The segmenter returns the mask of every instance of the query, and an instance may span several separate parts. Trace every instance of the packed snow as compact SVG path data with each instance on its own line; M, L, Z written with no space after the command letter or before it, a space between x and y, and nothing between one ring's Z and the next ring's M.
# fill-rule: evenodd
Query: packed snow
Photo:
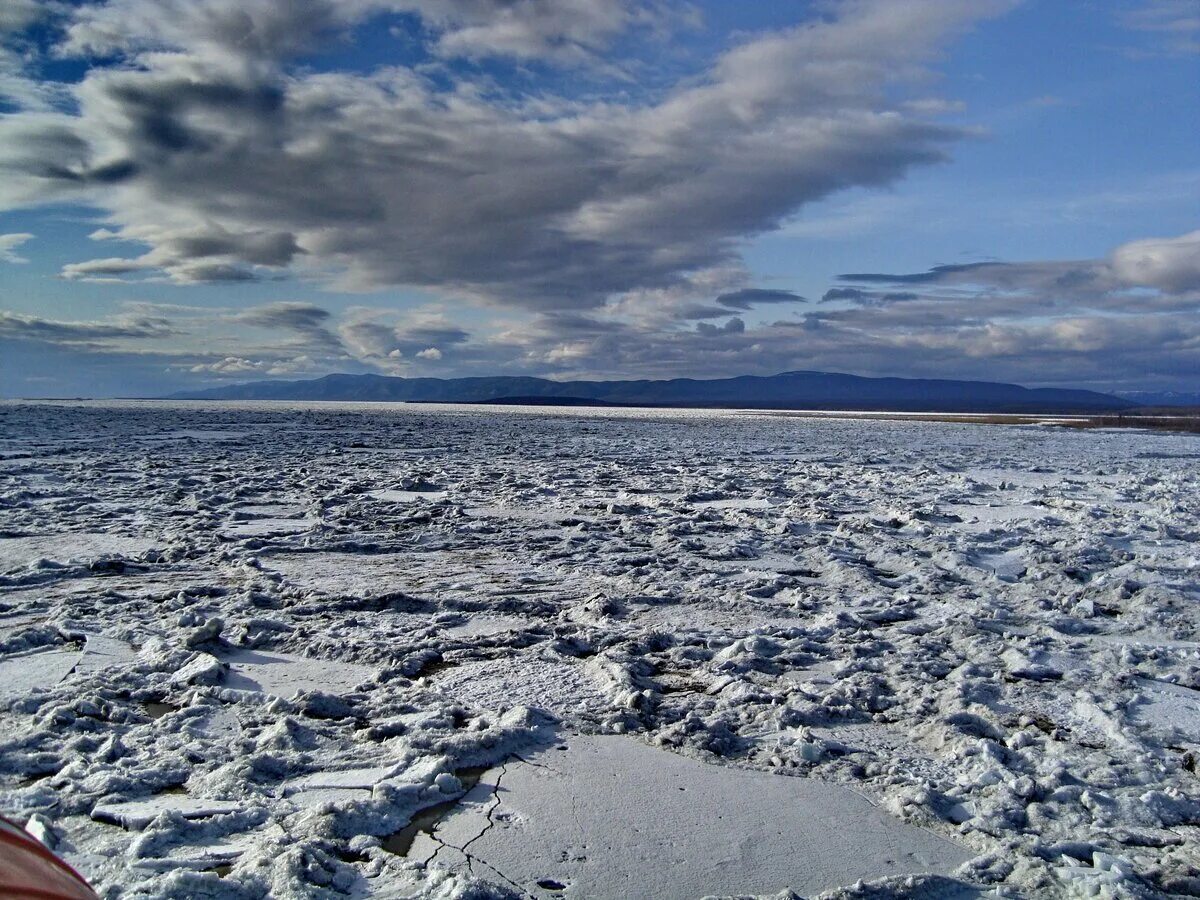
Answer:
M329 404L13 403L0 405L0 809L82 871L105 897L781 897L1143 897L1200 896L1200 440L1193 435L721 412Z

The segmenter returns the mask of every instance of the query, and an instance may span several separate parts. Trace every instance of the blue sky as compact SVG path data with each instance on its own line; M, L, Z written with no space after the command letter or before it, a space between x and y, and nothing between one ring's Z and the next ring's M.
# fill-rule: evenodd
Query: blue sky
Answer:
M77 4L18 0L0 12L0 394L7 396L151 395L231 381L352 371L403 375L532 374L550 377L707 377L801 369L988 379L1115 390L1200 390L1200 4L1194 0L748 3L678 3L671 0L295 0L119 0Z

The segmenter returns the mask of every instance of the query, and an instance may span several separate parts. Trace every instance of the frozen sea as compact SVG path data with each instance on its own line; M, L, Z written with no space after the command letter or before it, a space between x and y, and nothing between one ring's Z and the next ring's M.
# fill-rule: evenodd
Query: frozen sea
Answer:
M926 897L1200 897L1200 436L704 411L533 409L431 405L114 403L0 404L0 809L78 867L105 897Z

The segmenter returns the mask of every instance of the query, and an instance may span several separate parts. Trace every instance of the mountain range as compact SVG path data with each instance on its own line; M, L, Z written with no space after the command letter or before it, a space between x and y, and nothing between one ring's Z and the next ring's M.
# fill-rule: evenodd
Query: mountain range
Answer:
M1137 407L1135 401L1087 390L1024 387L1006 383L933 379L873 378L837 373L797 371L770 376L738 376L733 378L606 381L555 381L533 377L511 376L452 378L409 378L364 374L336 374L303 381L260 381L176 394L168 399L490 403L613 406L890 411L923 412L1078 413L1112 412Z

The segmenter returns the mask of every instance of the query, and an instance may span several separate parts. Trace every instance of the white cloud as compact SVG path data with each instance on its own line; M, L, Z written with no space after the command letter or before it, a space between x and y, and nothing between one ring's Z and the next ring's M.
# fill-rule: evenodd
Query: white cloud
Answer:
M517 314L470 331L460 323L472 314L463 306L431 307L406 313L359 307L337 314L309 302L278 302L243 310L128 303L122 316L98 322L69 322L0 312L0 339L31 341L115 355L137 353L151 342L155 353L175 356L177 369L199 378L241 379L363 371L404 374L434 362L446 375L529 374L563 378L671 377L682 373L702 377L812 369L887 375L972 378L1033 383L1087 384L1104 387L1157 384L1193 390L1200 361L1200 284L1195 283L1195 234L1128 242L1101 259L961 264L902 274L860 273L848 276L819 303L803 304L784 291L747 287L738 270L712 271L683 290L644 291L586 311L557 310ZM761 321L766 310L778 310L778 319ZM740 315L745 306L756 311L754 319Z
M1132 10L1124 10L1119 15L1120 19L1127 28L1149 35L1160 53L1177 54L1191 54L1200 53L1200 5L1194 0L1145 0Z
M16 249L36 237L31 233L11 233L7 234L0 234L0 261L19 264L28 263L27 259L16 253Z
M674 7L647 3L460 0L269 2L265 0L113 0L76 9L64 51L126 55L122 65L98 65L73 89L79 112L18 113L0 122L0 204L82 200L108 211L112 236L149 245L141 257L71 263L63 274L74 279L167 276L178 283L255 278L289 269L332 277L347 290L406 285L489 303L538 309L598 308L615 294L672 289L698 271L736 266L739 240L779 226L801 206L846 188L894 183L913 168L940 160L964 131L927 120L931 97L907 107L902 88L953 34L1010 3L958 0L843 2L837 14L748 40L717 58L707 72L645 103L617 93L586 101L535 92L520 96L459 74L452 85L414 69L393 66L367 74L289 70L291 55L379 10L413 10L432 28L433 52L547 58L592 54L624 31L655 29Z
M1116 276L1127 284L1137 286L1148 286L1174 293L1200 289L1200 229L1175 238L1151 238L1130 242L1116 249L1111 256L1111 264Z
M267 366L262 362L236 357L227 357L212 362L198 363L187 370L194 374L224 375L237 376L261 371Z

